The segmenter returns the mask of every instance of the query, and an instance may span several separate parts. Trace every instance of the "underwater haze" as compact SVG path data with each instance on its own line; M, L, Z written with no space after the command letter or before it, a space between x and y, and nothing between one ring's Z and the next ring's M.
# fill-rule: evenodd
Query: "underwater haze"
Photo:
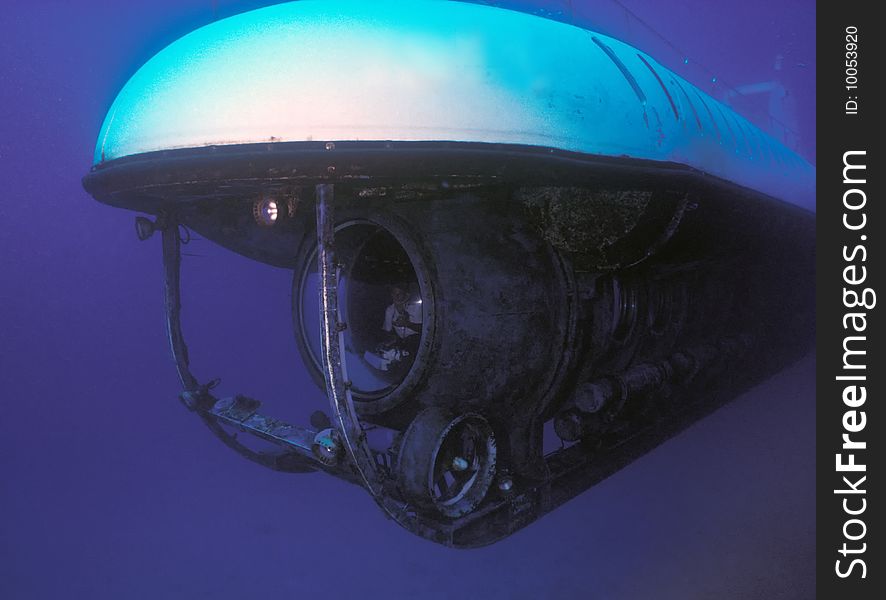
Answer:
M530 526L490 547L457 551L419 539L387 519L363 490L322 474L291 475L264 470L226 449L177 399L180 388L166 338L160 239L136 240L132 213L97 203L81 187L80 178L89 171L98 130L117 92L138 67L164 46L202 24L274 2L222 0L11 1L0 12L0 263L0 599L259 599L272 597L529 599L810 598L815 596L814 355L809 355ZM484 2L577 23L631 43L736 110L815 164L815 107L814 0L704 0L538 1ZM183 316L195 373L203 381L222 374L225 393L246 392L265 401L269 413L306 423L309 414L328 405L299 359L290 317L291 271L263 266L197 238L185 248ZM768 84L774 94L741 94L751 84Z

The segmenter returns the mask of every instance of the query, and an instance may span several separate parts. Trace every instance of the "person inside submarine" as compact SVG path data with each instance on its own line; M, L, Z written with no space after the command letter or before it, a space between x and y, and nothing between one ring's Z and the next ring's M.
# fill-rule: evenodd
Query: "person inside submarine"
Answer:
M420 339L422 319L422 310L420 302L410 297L409 293L400 286L395 285L390 288L391 303L386 307L381 330L386 332L386 339L377 346L373 362L375 367L381 370L396 372L408 368L417 352Z

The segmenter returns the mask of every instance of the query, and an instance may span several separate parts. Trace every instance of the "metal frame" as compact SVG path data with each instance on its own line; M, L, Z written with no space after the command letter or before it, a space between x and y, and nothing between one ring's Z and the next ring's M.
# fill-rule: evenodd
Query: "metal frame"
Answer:
M161 230L164 268L165 304L167 331L172 354L183 390L180 397L185 406L196 412L211 431L226 445L247 459L274 470L293 472L308 472L320 469L331 470L314 459L311 454L311 445L315 432L259 416L257 410L260 405L257 401L241 396L220 400L210 393L218 381L201 384L191 371L188 351L181 328L181 301L180 286L181 240L179 236L179 226L173 215L166 214L159 218L156 227ZM277 452L258 452L239 442L235 436L224 429L222 424L233 426L279 445Z
M384 477L380 472L357 416L346 374L346 368L342 359L343 333L347 325L338 319L338 268L335 262L334 184L318 184L316 188L317 201L318 269L320 276L321 335L323 354L323 372L334 421L348 457L362 485L386 514L409 531L418 532L419 526L415 518L408 513L406 505L395 502L386 489Z
M403 500L394 475L379 452L371 448L356 413L341 349L347 324L338 320L338 267L335 256L335 187L331 182L315 185L318 246L318 268L321 278L320 300L323 373L333 418L332 442L337 446L336 461L323 460L314 452L320 432L259 415L260 402L242 395L220 399L211 393L218 381L203 384L193 375L180 320L181 305L180 286L181 243L179 225L173 213L162 213L154 227L162 231L166 317L169 342L183 390L180 397L185 406L194 411L220 440L245 458L272 469L287 472L323 471L365 488L385 514L411 533L450 547L474 547L490 544L519 530L587 489L731 398L729 389L664 419L654 427L641 428L604 445L590 447L582 442L567 446L544 457L546 475L535 481L513 481L505 470L477 509L459 518L435 517ZM693 366L689 388L694 387L694 375L712 362L738 360L751 344L727 342L682 351L671 359ZM245 431L276 446L275 451L259 452L241 443L225 426ZM681 370L668 367L667 361L653 367L676 374Z

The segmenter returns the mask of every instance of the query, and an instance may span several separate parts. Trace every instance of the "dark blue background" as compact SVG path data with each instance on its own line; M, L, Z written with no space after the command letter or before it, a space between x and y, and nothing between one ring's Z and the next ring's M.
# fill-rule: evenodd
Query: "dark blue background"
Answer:
M103 115L126 78L156 50L213 17L209 0L41 2L5 4L0 15L0 389L0 598L258 598L318 594L346 598L811 598L814 594L814 358L806 358L525 530L492 547L473 551L454 551L417 539L386 520L363 491L321 475L281 475L253 466L224 448L176 400L178 387L163 328L159 240L137 243L129 213L97 204L80 187ZM627 5L693 60L682 68L679 54L610 2L512 2L556 10L638 45L714 94L722 94L722 80L736 85L770 78L775 54L786 55L782 77L796 98L801 153L814 158L814 2L748 0L744 2L624 0ZM262 266L195 240L185 260L185 325L198 378L224 375L223 393L242 391L266 400L274 413L301 420L326 402L302 368L292 338L289 310L290 273ZM269 2L221 2L216 9L222 17Z

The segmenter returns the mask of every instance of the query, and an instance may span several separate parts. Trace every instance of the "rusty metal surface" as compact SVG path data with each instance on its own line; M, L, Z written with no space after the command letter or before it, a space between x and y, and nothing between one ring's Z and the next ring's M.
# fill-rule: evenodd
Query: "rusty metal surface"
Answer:
M181 242L178 221L171 215L165 215L157 221L157 228L161 229L164 271L165 309L167 330L172 354L183 389L182 399L189 408L194 409L215 402L209 390L218 382L211 382L201 385L191 371L189 357L181 325L181 297L180 286ZM272 469L293 472L302 472L314 470L311 465L302 460L293 458L291 450L285 449L272 452L258 452L237 441L236 436L231 434L222 427L216 416L204 411L197 411L206 426L226 445L249 460Z
M338 319L338 274L335 259L335 229L334 186L330 184L321 184L316 187L317 197L318 265L321 280L320 293L324 378L333 416L333 422L341 436L346 451L360 482L384 512L406 529L421 534L421 528L413 516L408 513L406 505L397 501L386 492L384 476L379 470L355 410L346 375L346 366L342 361L343 328L347 326Z
M343 353L347 323L341 322L339 281L345 274L336 255L336 225L360 209L373 216L372 199L347 188L338 200L333 182L315 188L317 250L311 255L318 265L323 380L332 411L332 420L308 429L260 413L260 402L242 394L218 400L211 392L217 382L202 383L193 375L180 322L181 233L175 215L164 214L155 227L163 231L167 327L185 402L221 441L246 458L270 468L290 472L322 471L365 488L384 513L408 531L443 545L469 548L493 543L531 523L647 451L783 363L787 355L771 349L773 324L784 327L778 316L760 314L761 300L746 289L751 282L761 290L784 290L794 285L761 265L766 236L785 233L775 221L771 232L731 241L730 250L749 247L742 260L694 260L686 248L716 247L706 228L722 203L688 213L684 195L676 198L674 219L665 222L665 256L611 273L577 271L575 252L553 251L520 215L511 214L498 186L485 198L476 190L453 191L443 212L427 212L426 198L402 197L393 218L410 224L422 244L409 245L409 252L421 252L435 327L424 330L429 351L415 374L417 384L400 388L409 402L391 403L399 418L386 425L396 433L389 448L370 447L366 427L374 427L375 414L358 412L348 379L348 365ZM489 439L504 440L481 491L460 504L460 491L444 490L442 500L433 496L439 456L454 472L473 469L473 454L441 449L452 424L472 414L490 424ZM546 455L541 452L541 423L556 416L564 447ZM272 444L271 451L257 451L237 438L238 431ZM429 407L448 417L428 420L416 417ZM725 212L719 219L735 219L736 213ZM803 245L791 250L801 257Z
M162 242L165 279L164 283L167 332L171 350L182 386L185 391L194 392L199 388L199 384L191 372L187 347L182 333L180 316L181 312L180 277L181 253L181 243L177 222L172 221L166 223L162 230Z

